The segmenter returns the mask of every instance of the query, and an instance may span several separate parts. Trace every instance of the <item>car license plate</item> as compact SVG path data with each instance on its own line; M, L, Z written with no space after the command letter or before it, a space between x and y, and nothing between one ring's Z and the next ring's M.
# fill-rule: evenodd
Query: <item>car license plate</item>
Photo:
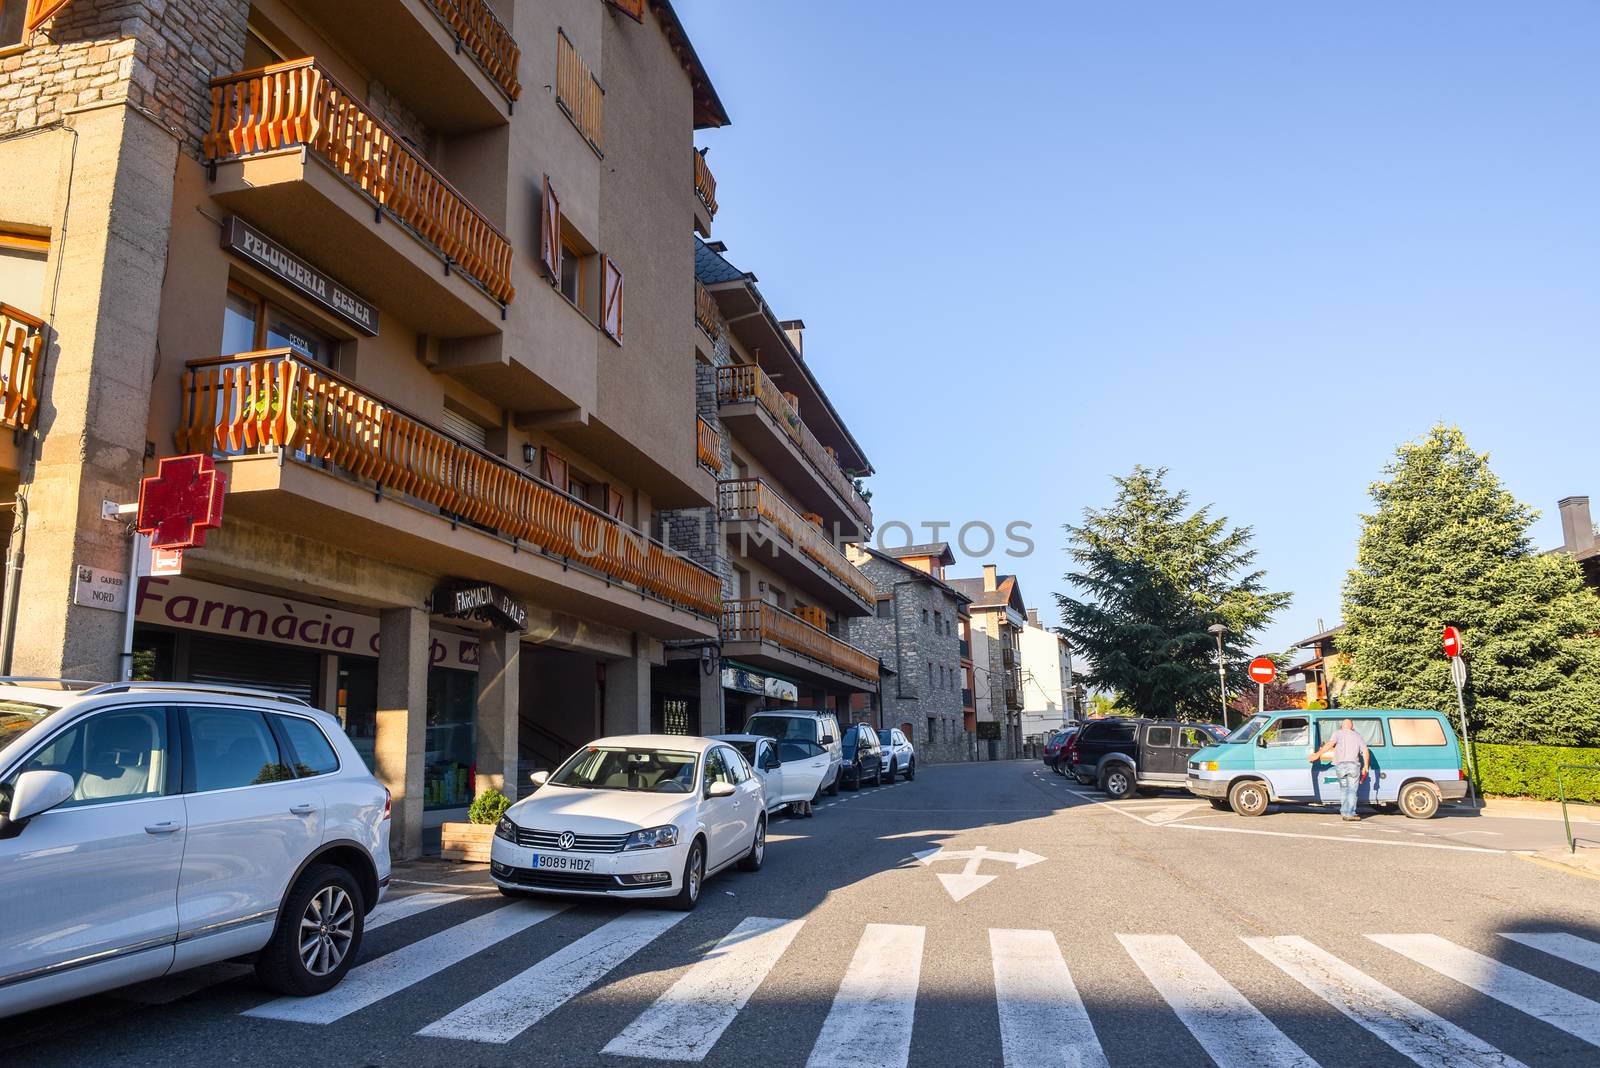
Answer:
M533 854L533 867L539 869L578 872L591 872L593 868L593 860L588 858L579 858L545 854Z

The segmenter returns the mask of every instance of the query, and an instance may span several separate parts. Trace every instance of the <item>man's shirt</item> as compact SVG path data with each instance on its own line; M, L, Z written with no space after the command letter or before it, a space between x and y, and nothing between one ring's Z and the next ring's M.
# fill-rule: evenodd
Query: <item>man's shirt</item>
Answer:
M1334 744L1334 763L1357 762L1368 749L1367 743L1359 733L1352 729L1341 728L1331 737Z

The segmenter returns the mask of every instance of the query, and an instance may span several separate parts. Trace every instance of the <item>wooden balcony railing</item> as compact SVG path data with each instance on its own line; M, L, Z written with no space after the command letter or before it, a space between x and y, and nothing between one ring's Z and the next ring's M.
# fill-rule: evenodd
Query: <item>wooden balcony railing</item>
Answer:
M715 299L707 288L697 281L696 286L696 295L695 314L697 325L714 341L721 335L720 314Z
M521 86L518 74L520 47L493 10L484 0L427 0L439 16L511 101L520 98Z
M0 424L18 430L31 429L38 406L38 383L40 356L44 339L43 320L4 303L0 303Z
M191 362L185 374L177 444L181 451L239 455L274 450L291 459L336 467L356 478L434 506L441 511L540 547L543 551L708 618L716 618L722 604L717 576L618 520L411 415L292 350L280 349Z
M512 249L509 240L413 148L309 57L221 77L212 80L212 125L202 144L210 161L301 145L320 156L338 172L481 285L494 298L506 304L515 296L511 276Z
M716 188L716 181L706 162L705 155L699 150L693 150L693 175L695 192L705 207L709 216L714 217L717 211Z
M873 604L877 596L871 582L819 528L807 520L768 485L758 478L723 480L718 485L719 516L725 520L763 520L864 602Z
M558 31L557 103L594 149L603 156L604 152L603 117L604 90L564 32Z
M721 636L724 643L749 642L772 643L870 683L876 683L879 677L879 665L876 659L792 614L760 600L723 602L721 622Z
M721 473L723 466L721 451L721 436L713 424L703 417L697 417L697 459L716 473Z
M872 516L870 507L834 458L803 422L794 406L761 369L753 365L734 365L717 368L718 404L726 404L756 401L769 413L805 456L814 470L832 487L849 510L867 531L871 529Z

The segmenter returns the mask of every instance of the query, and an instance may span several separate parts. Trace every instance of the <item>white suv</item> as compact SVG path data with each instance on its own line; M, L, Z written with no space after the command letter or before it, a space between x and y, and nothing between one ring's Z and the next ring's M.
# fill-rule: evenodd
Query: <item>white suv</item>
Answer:
M218 961L252 954L260 981L278 993L308 995L328 990L344 976L360 952L365 916L381 899L389 880L389 794L372 776L334 718L293 698L262 692L168 683L87 684L0 678L0 942L0 1017Z

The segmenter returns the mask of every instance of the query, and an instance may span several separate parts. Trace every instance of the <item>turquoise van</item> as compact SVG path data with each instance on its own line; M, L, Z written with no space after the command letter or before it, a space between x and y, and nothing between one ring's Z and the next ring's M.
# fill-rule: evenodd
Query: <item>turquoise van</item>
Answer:
M1311 752L1323 746L1347 717L1369 745L1372 772L1359 787L1358 804L1398 808L1411 818L1424 819L1434 817L1443 801L1464 798L1468 785L1460 745L1447 717L1434 711L1335 709L1274 711L1255 715L1220 743L1195 753L1187 764L1187 787L1192 793L1244 816L1262 816L1273 801L1339 804L1339 781L1330 761L1308 762Z

